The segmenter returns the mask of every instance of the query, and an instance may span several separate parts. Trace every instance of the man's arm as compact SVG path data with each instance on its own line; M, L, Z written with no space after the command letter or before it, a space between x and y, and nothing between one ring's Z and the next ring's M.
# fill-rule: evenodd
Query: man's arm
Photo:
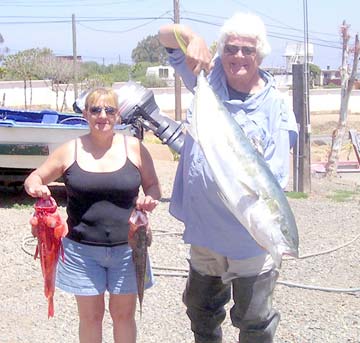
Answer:
M159 33L159 38L160 42L163 46L168 48L177 49L181 48L178 40L179 39L185 44L186 49L194 34L190 28L186 26L178 24L168 24L170 25L165 25L160 28ZM175 31L179 37L178 39L175 36Z
M178 24L169 24L161 27L159 31L159 38L160 42L164 47L174 49L181 49L186 56L186 62L191 71L197 76L201 70L210 71L212 67L212 62L211 64L212 57L210 52L204 39L192 31L190 27Z

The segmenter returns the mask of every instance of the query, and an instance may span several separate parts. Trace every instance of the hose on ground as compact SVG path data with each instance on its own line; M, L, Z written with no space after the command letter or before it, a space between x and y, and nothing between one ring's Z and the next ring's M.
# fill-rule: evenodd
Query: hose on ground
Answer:
M328 292L343 293L348 293L350 294L360 292L360 287L352 288L338 288L326 287L296 283L290 281L278 280L277 284L285 286L305 289ZM154 270L154 276L181 277L187 278L188 269L184 268L151 265ZM360 234L350 241L343 244L330 249L309 254L301 256L297 259L304 259L317 256L328 254L340 249L348 246L360 238ZM32 256L35 253L28 250L28 246L35 247L37 243L37 239L32 236L25 236L22 241L21 247L24 252ZM168 234L181 235L181 232L171 232L161 231L158 235ZM291 256L283 259L284 261L295 260ZM171 272L162 272L156 270L169 271Z

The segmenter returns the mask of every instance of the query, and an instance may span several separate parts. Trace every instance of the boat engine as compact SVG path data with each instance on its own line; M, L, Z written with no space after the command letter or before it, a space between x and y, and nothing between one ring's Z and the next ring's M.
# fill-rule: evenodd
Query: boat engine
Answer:
M160 110L155 101L154 95L152 91L132 81L129 81L117 91L119 99L119 105L122 124L129 125L133 127L134 136L143 139L143 130L152 131L156 137L160 139L162 143L167 145L179 154L184 142L184 128L182 124L175 121L160 112ZM74 112L81 113L85 105L85 101L88 91L80 95L73 105Z

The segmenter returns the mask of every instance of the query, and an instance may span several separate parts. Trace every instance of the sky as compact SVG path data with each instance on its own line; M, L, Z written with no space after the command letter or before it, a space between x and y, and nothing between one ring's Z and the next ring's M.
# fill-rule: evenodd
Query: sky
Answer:
M0 49L8 48L10 54L32 48L49 48L57 55L73 55L73 31L76 35L76 53L86 61L94 61L101 64L132 63L131 53L140 41L148 36L157 34L159 26L173 22L174 12L174 1L168 0L0 0L0 32L5 42L0 45ZM360 0L257 0L247 1L225 0L178 0L180 13L180 23L188 25L196 32L203 36L209 45L217 39L218 31L224 20L237 11L251 12L261 17L266 25L272 52L263 62L264 67L285 67L285 59L284 55L287 44L302 43L307 29L309 42L313 44L314 52L314 63L324 69L328 66L332 69L337 69L341 64L341 48L340 27L344 19L350 26L350 45L353 45L355 34L360 32ZM72 14L75 19L75 31L72 30Z

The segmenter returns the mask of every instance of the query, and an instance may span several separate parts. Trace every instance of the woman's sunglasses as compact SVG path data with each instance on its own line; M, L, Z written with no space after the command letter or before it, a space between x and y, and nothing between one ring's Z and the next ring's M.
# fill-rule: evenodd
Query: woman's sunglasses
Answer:
M102 110L104 110L107 116L108 115L115 115L117 113L117 109L113 107L107 106L103 107L99 106L92 106L94 107L90 107L90 113L94 115L98 115L101 114Z
M256 53L256 47L244 46L240 46L228 44L227 43L224 47L224 52L225 54L234 55L238 53L241 49L241 52L243 56L247 56L252 55Z

